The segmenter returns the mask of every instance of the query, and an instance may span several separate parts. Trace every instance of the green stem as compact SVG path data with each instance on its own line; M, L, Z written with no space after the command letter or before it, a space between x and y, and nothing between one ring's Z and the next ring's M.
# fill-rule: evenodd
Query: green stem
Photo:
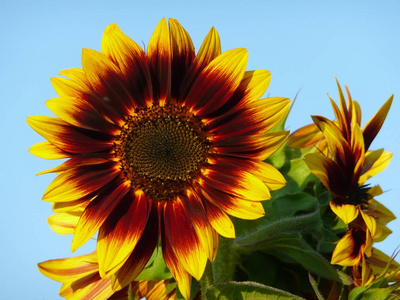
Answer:
M202 300L206 300L206 291L208 287L214 284L213 273L212 266L210 261L208 261L203 275L200 282L201 286L201 298Z
M238 256L239 256L236 245L232 242L235 240L220 237L220 241L219 245L218 254L216 260L212 264L212 268L214 276L214 283L221 283L233 280L236 266L238 261Z

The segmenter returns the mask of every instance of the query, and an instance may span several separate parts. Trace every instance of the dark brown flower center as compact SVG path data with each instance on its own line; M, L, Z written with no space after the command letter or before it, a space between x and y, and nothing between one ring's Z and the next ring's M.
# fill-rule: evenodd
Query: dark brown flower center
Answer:
M371 198L372 200L372 196L369 192L370 186L368 185L360 185L362 186L357 185L346 198L346 204L350 204L355 205L355 206L360 205L362 209L366 209L368 206L368 202Z
M126 178L131 181L133 187L143 190L145 194L154 200L170 200L185 189L186 185L190 184L194 178L200 174L201 167L206 164L210 143L207 138L205 125L198 118L183 107L175 105L167 105L162 107L156 106L141 109L127 119L115 145L116 156L120 159L122 169Z

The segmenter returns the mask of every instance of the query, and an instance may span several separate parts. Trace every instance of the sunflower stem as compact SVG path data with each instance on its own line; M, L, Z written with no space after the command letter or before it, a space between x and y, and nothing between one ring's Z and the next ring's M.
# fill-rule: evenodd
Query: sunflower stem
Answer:
M221 283L234 280L234 274L236 266L238 259L238 254L236 245L233 243L234 239L231 239L220 237L218 253L216 260L212 263L214 278L214 283Z
M200 282L201 286L201 298L202 300L206 300L206 291L208 287L214 284L213 273L213 271L212 266L210 261L208 261L203 275Z
M131 286L132 285L129 285L128 294L128 300L137 300L137 299L133 293Z

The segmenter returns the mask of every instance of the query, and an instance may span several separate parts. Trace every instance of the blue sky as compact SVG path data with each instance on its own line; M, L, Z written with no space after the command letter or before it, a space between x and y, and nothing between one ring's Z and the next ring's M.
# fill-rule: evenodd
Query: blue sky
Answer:
M301 89L299 96L287 123L288 129L294 130L311 122L310 115L317 114L334 118L326 93L337 99L335 75L342 85L348 85L354 99L361 103L364 124L375 113L391 94L395 94L394 102L382 130L372 145L372 149L384 148L395 154L387 170L370 180L372 184L380 184L385 193L377 198L399 216L400 212L398 173L400 166L400 106L398 98L400 94L400 40L399 1L196 1L51 1L2 1L0 13L0 55L1 65L0 80L2 115L0 122L2 140L1 155L1 206L0 236L3 244L0 251L2 298L7 299L58 299L59 284L43 276L38 272L36 264L47 259L71 256L70 249L71 236L60 236L51 231L45 220L51 213L50 204L40 200L45 189L53 179L52 175L34 176L38 172L58 165L57 161L46 161L28 154L29 146L44 140L26 124L26 116L51 114L44 104L46 100L57 96L48 80L64 68L80 67L81 48L100 49L102 32L108 24L115 23L139 44L146 44L159 20L164 17L175 17L190 34L197 50L210 27L214 26L220 33L223 51L238 47L248 48L249 54L248 69L269 69L272 73L272 81L267 93L272 96L292 97ZM376 247L390 254L400 243L400 221L393 221L389 227L395 232ZM93 250L94 243L77 250L76 254L83 254Z

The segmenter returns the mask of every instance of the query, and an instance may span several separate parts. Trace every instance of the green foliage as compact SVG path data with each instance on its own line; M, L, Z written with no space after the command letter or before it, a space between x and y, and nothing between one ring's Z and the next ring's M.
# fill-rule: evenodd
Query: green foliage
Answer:
M165 264L160 246L158 246L154 251L152 255L152 256L147 264L144 269L135 280L137 281L142 280L155 280L168 279L172 278L172 275L168 269Z
M281 290L266 286L258 283L252 282L228 282L224 283L211 286L207 289L206 294L207 300L258 300L262 299L275 300L296 300L305 299L300 297Z

